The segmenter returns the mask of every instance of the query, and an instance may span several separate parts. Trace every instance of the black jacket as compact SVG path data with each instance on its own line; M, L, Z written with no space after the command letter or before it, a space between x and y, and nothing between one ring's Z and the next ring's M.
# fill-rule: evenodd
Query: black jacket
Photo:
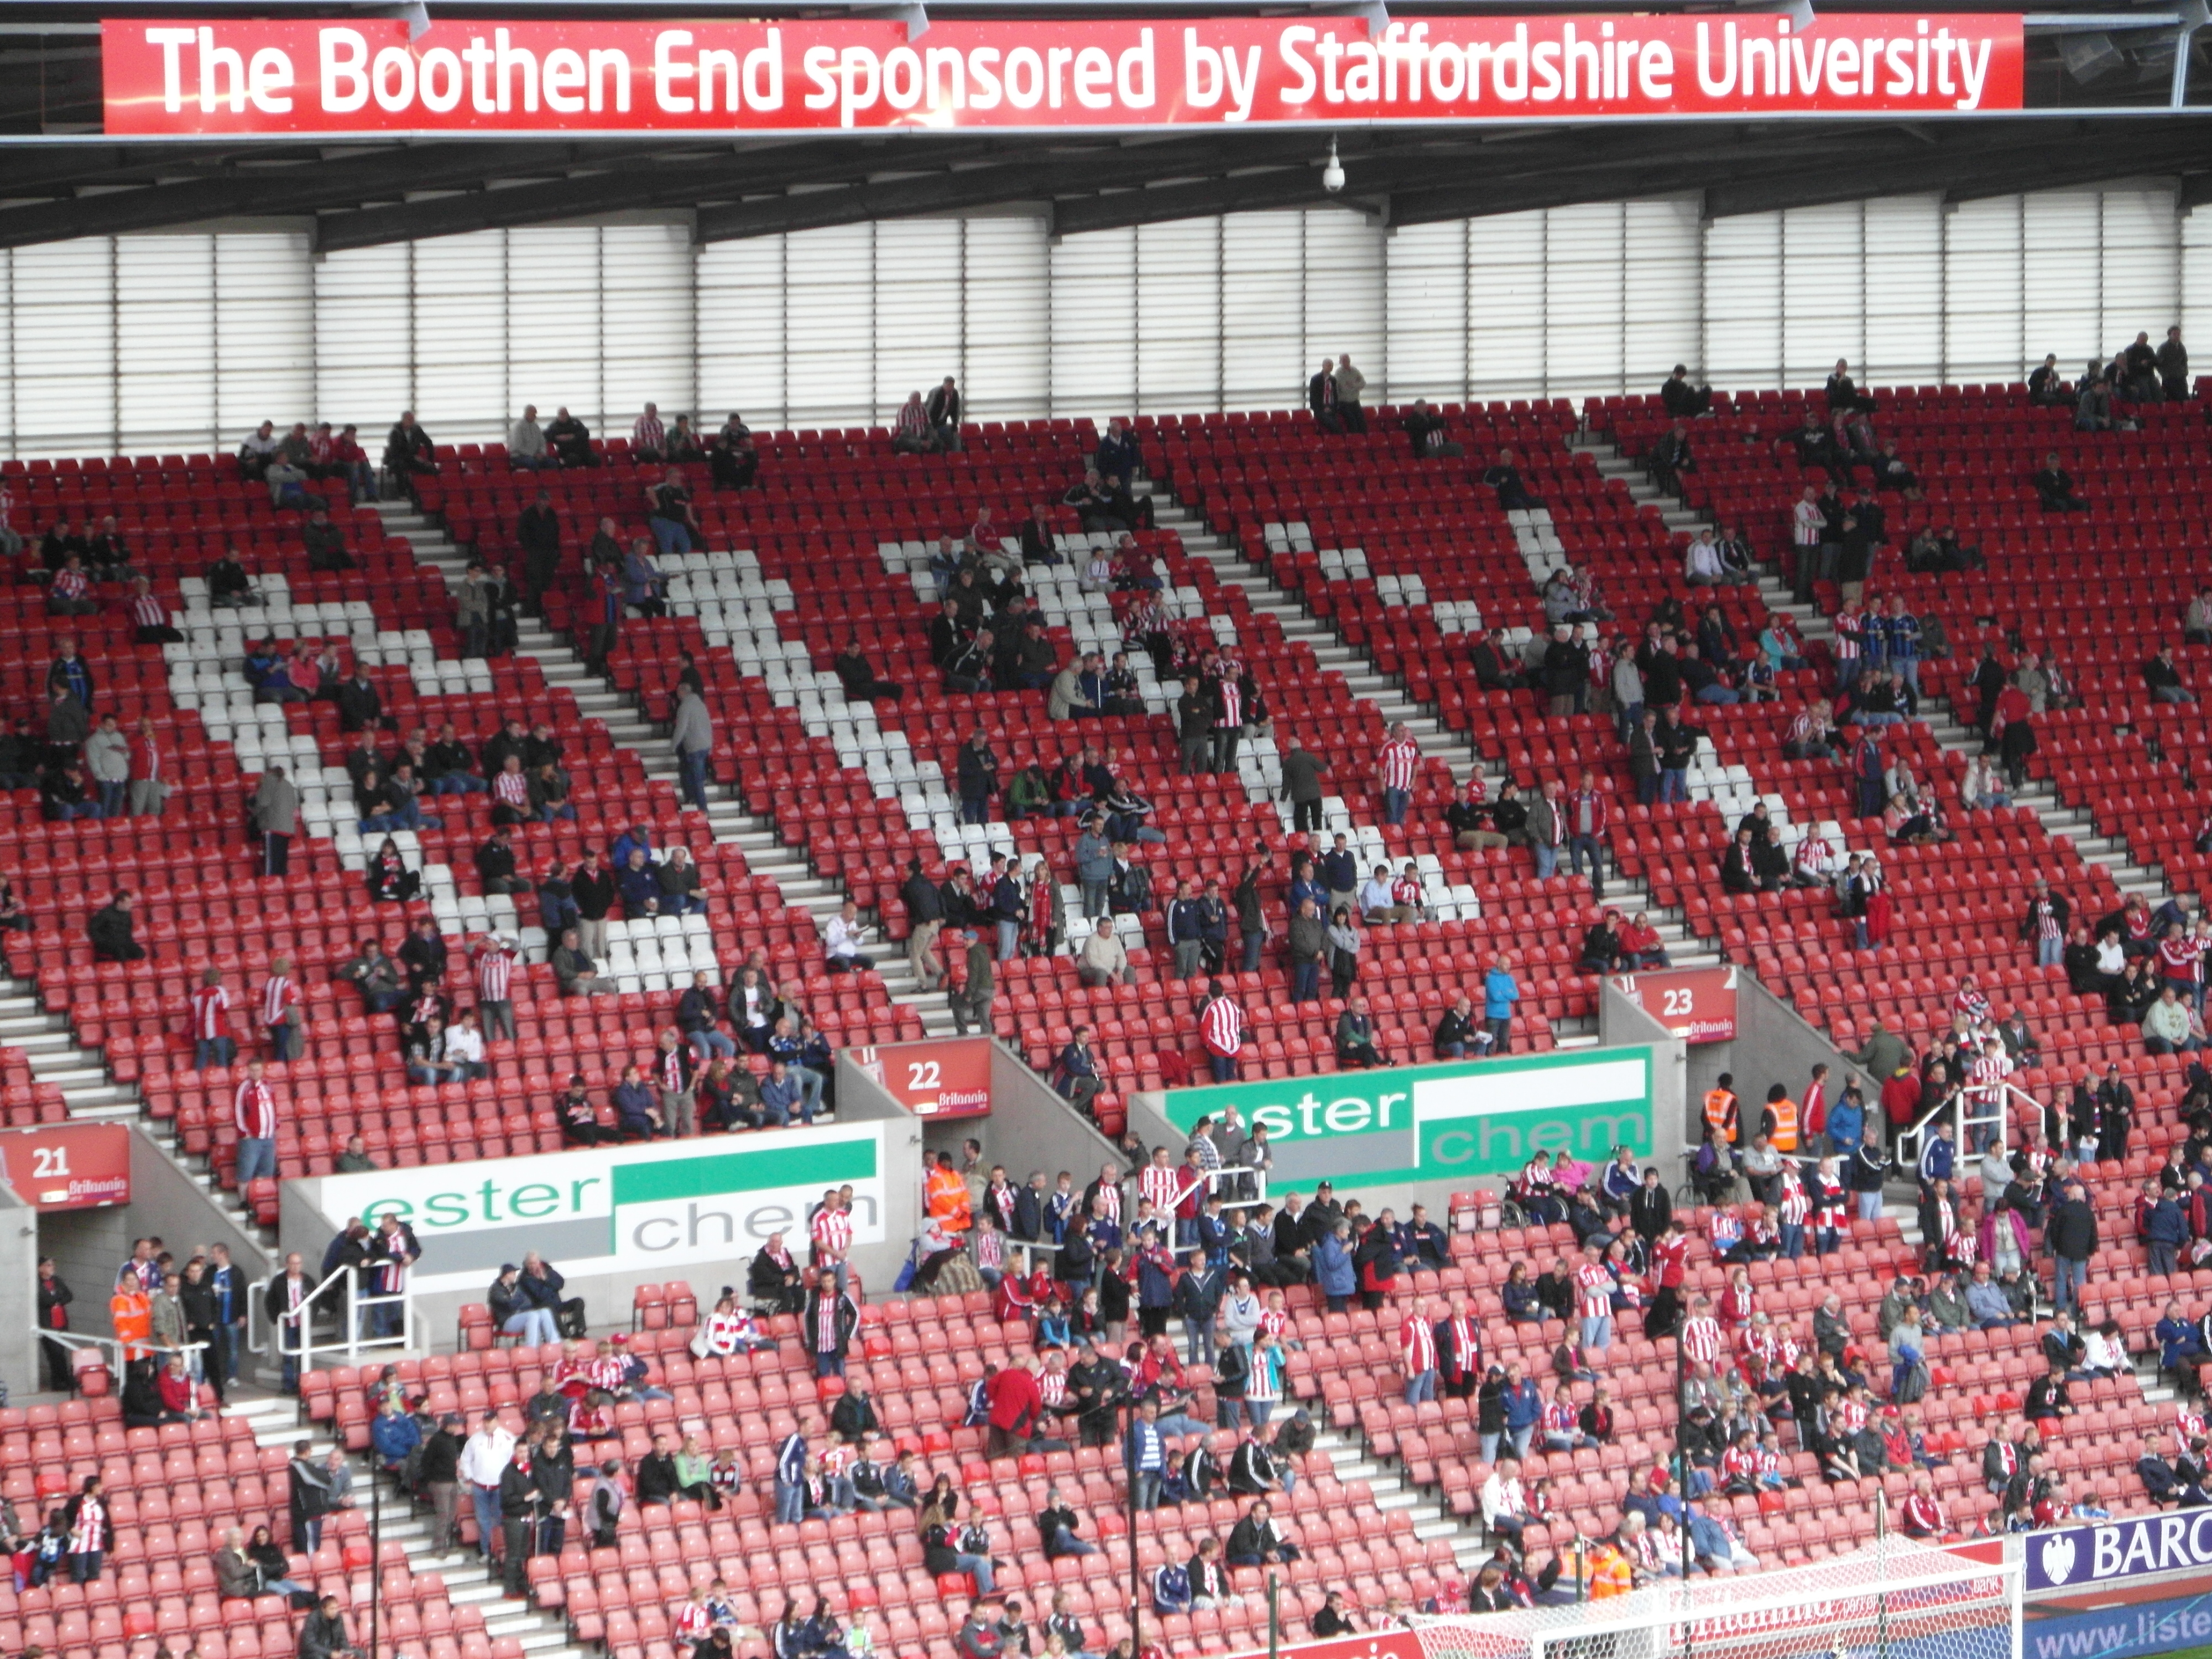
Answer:
M2086 1261L2095 1254L2099 1242L2097 1224L2094 1211L2087 1201L2071 1198L2060 1200L2053 1207L2046 1225L2045 1241L2054 1255L2068 1260Z
M298 1659L331 1659L351 1650L343 1614L326 1616L318 1609L308 1616L302 1627L298 1647Z
M1648 1240L1656 1239L1665 1231L1672 1215L1671 1200L1662 1182L1657 1185L1641 1185L1630 1197L1629 1217L1632 1231Z
M635 1499L641 1505L671 1503L680 1489L677 1467L672 1454L650 1454L639 1461L635 1480Z

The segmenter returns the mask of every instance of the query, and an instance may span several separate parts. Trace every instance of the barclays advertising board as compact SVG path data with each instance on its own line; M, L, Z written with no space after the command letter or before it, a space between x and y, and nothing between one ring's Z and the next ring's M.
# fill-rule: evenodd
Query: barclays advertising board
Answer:
M2094 1588L2157 1575L2212 1570L2212 1507L2127 1520L2077 1526L2030 1534L2026 1542L2027 1594Z

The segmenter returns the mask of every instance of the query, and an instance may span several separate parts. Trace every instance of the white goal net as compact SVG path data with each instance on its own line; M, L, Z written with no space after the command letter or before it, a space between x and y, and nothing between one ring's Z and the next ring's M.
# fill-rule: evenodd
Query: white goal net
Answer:
M1500 1613L1425 1618L1414 1622L1426 1659L2019 1659L2021 1581L2021 1565L1989 1564L1909 1540L1893 1540L1810 1565L1720 1577L1670 1580L1613 1598Z

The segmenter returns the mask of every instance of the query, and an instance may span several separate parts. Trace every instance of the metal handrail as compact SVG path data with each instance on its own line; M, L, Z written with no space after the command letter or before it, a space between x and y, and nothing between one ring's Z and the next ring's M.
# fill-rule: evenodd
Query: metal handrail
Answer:
M2008 1100L2015 1097L2033 1109L2039 1122L2044 1121L2045 1105L2008 1079L1993 1085L1966 1085L1899 1133L1896 1154L1900 1166L1917 1171L1927 1135L1939 1121L1949 1120L1954 1125L1956 1142L1963 1157L1971 1142L1968 1130L1985 1127L1995 1127L1995 1148L2002 1152L2008 1149ZM1984 1097L1995 1092L1994 1103Z
M356 1363L364 1351L410 1351L416 1347L419 1321L412 1285L398 1293L379 1296L362 1293L357 1272L342 1264L313 1288L302 1300L299 1315L299 1340L296 1346L287 1346L275 1324L268 1322L265 1293L279 1275L268 1275L247 1286L246 1346L251 1353L293 1358L302 1373L314 1367L316 1355L343 1352L347 1364ZM403 1309L399 1332L387 1335L364 1335L362 1315L368 1309L395 1305ZM319 1340L316 1332L317 1316L331 1315L337 1334Z

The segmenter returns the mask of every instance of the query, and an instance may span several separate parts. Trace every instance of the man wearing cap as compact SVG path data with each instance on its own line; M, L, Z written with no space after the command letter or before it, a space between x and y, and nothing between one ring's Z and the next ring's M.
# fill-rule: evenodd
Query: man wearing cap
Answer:
M500 1531L502 1516L499 1481L514 1455L515 1437L500 1424L496 1413L486 1411L481 1417L477 1429L464 1444L458 1461L458 1477L467 1483L477 1524L479 1556L488 1560L491 1558L491 1540Z
M560 1334L554 1313L537 1306L526 1297L520 1285L520 1268L512 1263L503 1264L486 1296L496 1331L517 1336L525 1345L534 1346L559 1342Z

